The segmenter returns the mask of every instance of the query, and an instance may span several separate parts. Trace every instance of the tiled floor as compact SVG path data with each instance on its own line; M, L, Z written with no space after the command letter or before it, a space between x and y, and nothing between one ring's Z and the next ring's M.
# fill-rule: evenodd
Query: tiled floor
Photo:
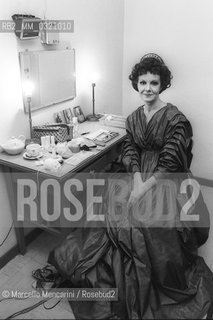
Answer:
M0 319L5 319L11 315L36 303L37 303L43 299L42 297L35 297L36 293L35 289L32 286L34 282L34 278L32 276L32 270L43 267L47 264L47 259L49 251L56 245L58 238L44 231L44 233L27 247L27 252L24 256L18 255L3 268L0 271ZM62 299L52 310L46 310L45 307L50 308L60 300L58 299L54 298L47 301L44 305L42 304L36 308L24 314L14 317L17 319L75 319L67 299ZM11 299L3 300L3 291L7 289L10 295L15 292L32 292L33 298L23 299Z

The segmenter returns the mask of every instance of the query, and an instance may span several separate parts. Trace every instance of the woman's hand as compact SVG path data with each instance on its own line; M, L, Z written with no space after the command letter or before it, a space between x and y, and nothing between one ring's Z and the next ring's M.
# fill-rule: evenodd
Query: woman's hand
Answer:
M150 178L145 182L144 183L141 177L141 173L137 172L134 174L133 187L133 188L130 194L130 196L127 204L128 208L136 204L137 201L142 198L149 189L155 184L156 184L156 180L154 176L153 176Z
M136 172L134 175L133 182L133 188L130 194L130 196L127 205L129 207L133 205L137 202L140 197L142 197L145 192L144 185L144 183L141 177L141 173L140 172Z

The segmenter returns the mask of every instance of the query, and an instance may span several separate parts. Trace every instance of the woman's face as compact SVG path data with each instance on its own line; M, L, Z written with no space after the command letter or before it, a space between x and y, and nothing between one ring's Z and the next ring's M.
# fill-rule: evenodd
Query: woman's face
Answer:
M154 74L147 72L147 73L139 76L138 78L138 82L137 84L140 95L144 102L148 104L152 104L157 101L158 97L159 99L159 94L161 87L160 75Z

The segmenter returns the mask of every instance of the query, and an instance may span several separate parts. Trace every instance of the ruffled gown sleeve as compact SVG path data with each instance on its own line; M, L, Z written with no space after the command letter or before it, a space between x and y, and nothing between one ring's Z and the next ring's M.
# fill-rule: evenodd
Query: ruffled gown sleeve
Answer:
M164 135L164 142L159 154L158 162L155 170L153 174L156 179L162 178L168 173L177 173L188 172L191 163L192 157L191 151L192 145L192 128L190 123L183 114L175 114L167 117L169 117L166 128Z
M127 172L133 172L131 173L139 172L141 171L140 156L140 149L137 144L136 144L134 139L132 127L133 127L133 122L131 117L130 116L127 118L126 125L126 130L127 136L125 141L123 145L122 156L122 161L125 168Z

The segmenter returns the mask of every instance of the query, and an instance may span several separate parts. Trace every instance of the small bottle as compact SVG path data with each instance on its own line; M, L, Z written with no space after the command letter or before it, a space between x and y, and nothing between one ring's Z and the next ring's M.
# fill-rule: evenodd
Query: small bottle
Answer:
M55 136L52 136L50 137L51 141L51 150L53 158L57 157L56 156L55 140Z
M46 138L46 150L49 151L51 139L50 141L50 135L47 135Z
M79 126L77 117L73 117L73 139L74 139L78 137L79 137Z

